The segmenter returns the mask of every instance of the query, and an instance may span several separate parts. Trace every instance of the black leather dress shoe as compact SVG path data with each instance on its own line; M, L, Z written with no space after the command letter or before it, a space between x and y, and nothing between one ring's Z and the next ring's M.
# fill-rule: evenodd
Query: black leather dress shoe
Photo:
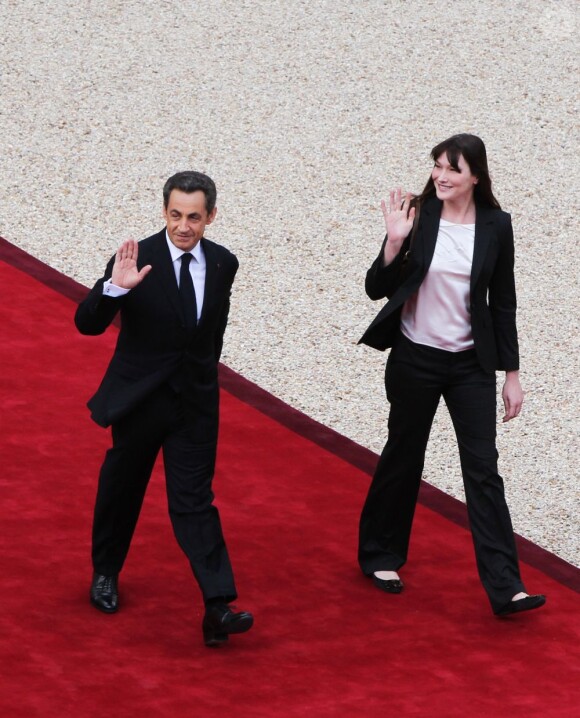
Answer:
M219 603L206 605L206 610L202 625L204 640L206 646L215 647L222 645L227 641L230 634L236 634L248 631L253 626L253 617L251 613L247 612L233 612L228 605Z
M115 613L118 609L118 575L108 576L94 573L90 591L90 601L97 609L106 613Z
M495 612L495 615L500 616L505 616L525 611L536 609L544 605L546 601L546 596L539 594L537 595L532 595L513 601L511 601L499 610Z
M374 574L371 577L375 586L376 586L381 590L385 592L393 594L397 594L401 593L404 587L403 582L399 579L391 579L389 580L381 579Z

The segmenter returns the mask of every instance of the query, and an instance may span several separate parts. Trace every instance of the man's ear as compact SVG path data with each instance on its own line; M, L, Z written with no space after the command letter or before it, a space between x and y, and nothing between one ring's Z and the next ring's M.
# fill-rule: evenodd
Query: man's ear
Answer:
M212 211L208 216L208 220L207 220L206 224L210 224L214 221L217 214L217 206L215 206Z

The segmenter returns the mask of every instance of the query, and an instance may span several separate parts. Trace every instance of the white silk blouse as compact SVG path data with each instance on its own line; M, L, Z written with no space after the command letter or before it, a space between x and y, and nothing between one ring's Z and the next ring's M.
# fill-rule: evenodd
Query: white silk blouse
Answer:
M474 246L475 224L455 224L441 219L432 262L419 290L406 301L403 307L401 317L401 329L404 335L413 342L452 352L464 351L474 346L471 329L470 306L470 280Z

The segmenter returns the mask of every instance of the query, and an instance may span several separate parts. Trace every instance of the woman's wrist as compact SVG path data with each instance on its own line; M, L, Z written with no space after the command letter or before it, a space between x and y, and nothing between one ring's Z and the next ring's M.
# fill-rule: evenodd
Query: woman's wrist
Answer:
M400 251L402 243L396 245L387 241L384 248L383 255L383 262L384 266L388 266L396 258Z

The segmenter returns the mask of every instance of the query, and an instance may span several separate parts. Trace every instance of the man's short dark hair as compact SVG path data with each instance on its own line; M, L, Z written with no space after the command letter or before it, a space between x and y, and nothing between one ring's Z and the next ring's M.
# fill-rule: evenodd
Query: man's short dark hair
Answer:
M202 173L194 171L184 171L175 174L168 179L165 184L163 190L163 195L164 205L167 210L170 195L173 190L176 189L186 193L192 193L198 191L203 191L205 195L205 201L206 211L209 215L213 210L216 204L217 192L215 184L210 177Z

